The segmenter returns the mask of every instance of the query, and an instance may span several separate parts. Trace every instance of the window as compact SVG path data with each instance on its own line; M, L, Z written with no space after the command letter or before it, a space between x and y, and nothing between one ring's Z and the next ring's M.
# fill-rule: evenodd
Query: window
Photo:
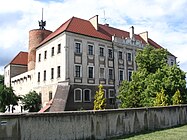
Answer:
M109 58L113 58L113 56L112 51L113 53L112 49L108 49L108 56Z
M122 59L122 52L120 50L118 53L118 58L121 59Z
M93 45L88 45L88 53L89 55L93 55Z
M94 71L93 67L88 67L88 78L94 78Z
M114 89L109 89L109 98L115 98L115 96Z
M58 48L57 53L61 53L61 44L58 44Z
M84 92L84 102L91 102L91 90L87 89L85 89Z
M109 79L113 79L113 69L109 69Z
M49 95L49 102L52 98L52 92L50 90Z
M132 54L131 53L127 53L127 61L132 61Z
M80 49L81 45L80 43L76 42L75 45L75 52L77 53L81 53L81 47Z
M81 77L81 66L77 65L75 65L75 77Z
M105 78L105 69L104 68L100 68L100 78Z
M104 48L100 47L100 56L104 56Z
M41 54L39 54L38 59L39 62L41 62Z
M54 79L54 68L51 68L51 79Z
M132 78L132 71L130 70L128 70L128 81L131 81L132 80L131 76Z
M45 51L44 54L44 59L47 59L47 51Z
M38 82L40 82L40 72L38 72Z
M109 89L109 101L110 105L114 105L115 103L115 94L114 89Z
M173 60L172 62L171 60L171 66L175 65L174 64Z
M75 89L74 92L74 102L82 102L82 90L80 89Z
M44 81L46 81L46 70L44 70Z
M123 70L119 70L119 80L122 81L124 80L124 71Z
M60 66L58 66L57 69L57 77L58 79L61 75L60 70Z
M51 56L54 56L54 47L52 47L51 52Z

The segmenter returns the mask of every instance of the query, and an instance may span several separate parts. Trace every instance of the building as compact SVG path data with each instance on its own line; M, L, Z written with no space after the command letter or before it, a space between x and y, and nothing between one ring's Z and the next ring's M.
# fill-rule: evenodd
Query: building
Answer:
M55 111L70 110L93 109L94 96L99 84L104 85L105 96L107 100L107 108L116 108L116 103L115 99L120 83L124 80L130 80L132 72L137 69L135 61L136 51L143 48L147 43L158 49L162 47L148 37L148 32L138 34L134 34L134 27L132 26L130 32L111 27L107 24L103 25L98 23L98 17L97 15L87 20L81 19L76 17L72 17L60 26L56 31L52 32L43 28L31 30L29 36L28 63L24 63L28 70L16 72L16 75L6 75L7 71L14 73L15 69L10 69L11 63L5 67L5 84L8 86L12 86L17 95L23 95L28 93L29 91L34 90L42 96L42 102L44 107L42 111ZM176 57L172 54L168 56L168 63L172 65L176 62ZM28 60L25 57L23 61ZM15 58L19 57L19 53Z

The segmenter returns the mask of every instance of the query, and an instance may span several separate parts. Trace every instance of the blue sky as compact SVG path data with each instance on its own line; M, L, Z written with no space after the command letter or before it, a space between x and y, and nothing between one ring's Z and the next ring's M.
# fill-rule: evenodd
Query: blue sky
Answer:
M38 24L38 20L41 20L41 9L44 8L44 18L47 22L46 28L53 31L60 26L60 25L73 16L85 19L89 19L95 15L99 15L99 21L101 24L106 22L112 26L124 30L129 31L129 27L134 26L136 34L146 31L149 33L149 37L168 50L177 57L181 69L187 72L187 7L187 0L118 0L18 0L14 1L10 0L5 0L0 6L0 32L1 30L0 39L0 74L3 74L3 70L4 66L10 62L19 51L27 51L28 47L28 34L29 30L35 29L39 28Z

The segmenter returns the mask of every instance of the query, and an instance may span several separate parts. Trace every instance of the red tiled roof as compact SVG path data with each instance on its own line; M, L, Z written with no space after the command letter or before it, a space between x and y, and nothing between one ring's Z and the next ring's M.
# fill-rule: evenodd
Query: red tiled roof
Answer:
M27 65L28 63L28 52L19 52L17 55L10 63L11 64L23 65Z
M152 46L156 48L160 48L158 49L163 48L161 46L152 40L153 39L148 38L148 43Z
M111 27L108 25L106 25L98 24L98 30L95 29L89 20L86 20L75 17L72 17L63 24L55 31L52 33L45 39L41 42L39 46L45 43L61 33L65 31L71 32L93 37L102 39L110 41L112 41L112 36L114 35L118 37L123 38L129 37L129 32L125 31L115 28ZM162 48L162 47L152 40L150 39L148 39L148 43L156 48ZM135 39L140 41L144 44L147 44L145 40L139 35L135 34Z

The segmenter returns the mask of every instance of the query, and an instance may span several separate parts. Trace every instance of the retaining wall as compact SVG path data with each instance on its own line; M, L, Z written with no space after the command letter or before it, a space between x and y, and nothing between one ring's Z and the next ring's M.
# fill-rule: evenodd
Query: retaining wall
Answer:
M1 123L0 128L0 139L17 140L61 140L90 139L106 139L118 136L124 135L150 130L155 130L164 128L168 128L179 125L187 124L187 105L182 105L180 106L159 107L149 108L120 109L111 110L97 111L82 111L66 112L44 113L38 113L16 114L0 114L0 121Z

